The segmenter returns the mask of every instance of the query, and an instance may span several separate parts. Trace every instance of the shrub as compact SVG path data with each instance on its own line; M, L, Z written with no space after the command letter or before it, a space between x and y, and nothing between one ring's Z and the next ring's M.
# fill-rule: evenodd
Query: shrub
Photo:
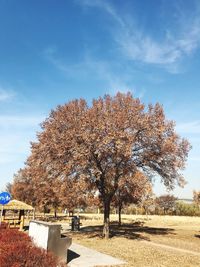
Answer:
M0 230L3 229L7 229L8 227L8 223L2 222L1 222L0 226Z
M31 243L31 238L27 235L25 233L21 232L16 229L3 229L1 230L0 231L0 243L4 243L4 245L13 243L13 242L15 243L20 241L23 242L27 242Z
M177 202L176 205L176 215L187 216L199 216L200 214L200 210L198 205L194 204L189 204L182 202Z
M65 266L58 263L58 259L54 255L49 252L47 252L43 249L36 247L32 242L31 238L24 233L17 231L19 230L8 229L4 229L6 230L0 229L0 266L3 267L50 267Z

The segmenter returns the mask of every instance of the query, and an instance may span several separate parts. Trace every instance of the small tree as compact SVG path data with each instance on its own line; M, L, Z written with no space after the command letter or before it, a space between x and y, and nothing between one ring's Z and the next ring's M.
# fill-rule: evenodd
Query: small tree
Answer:
M34 183L32 179L27 175L27 173L26 169L20 169L14 176L11 193L13 198L17 199L31 205L35 207L36 205L36 197L35 197L37 190L38 189L34 187Z
M199 207L200 205L200 191L193 191L193 199L194 203L198 205Z
M119 220L118 219L119 225L121 225L121 212L123 207L128 204L133 204L131 203L137 204L146 194L147 188L151 186L149 181L147 177L146 177L139 171L135 173L134 177L125 177L120 181L118 189L115 194L113 201L115 207L118 208Z
M16 174L15 174L13 183L12 188L12 193L13 197L17 199L25 202L41 209L45 212L48 208L52 207L54 210L54 214L56 218L56 212L58 207L60 203L59 186L54 179L50 179L44 171L40 168L36 166L30 167L22 169Z
M161 208L164 212L164 214L171 212L175 210L177 198L172 195L168 195L170 194L166 195L163 195L159 197L157 197L155 201L159 208Z
M152 190L152 186L149 184L147 184L144 190L144 192L140 200L139 204L144 210L147 217L148 219L149 211L149 210L155 206L155 197Z

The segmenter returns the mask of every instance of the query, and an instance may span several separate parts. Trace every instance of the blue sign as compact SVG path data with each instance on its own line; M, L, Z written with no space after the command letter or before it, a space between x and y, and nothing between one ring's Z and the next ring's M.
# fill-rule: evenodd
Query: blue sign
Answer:
M4 192L0 193L0 204L4 205L8 203L9 203L9 202L11 199L11 195L7 192Z

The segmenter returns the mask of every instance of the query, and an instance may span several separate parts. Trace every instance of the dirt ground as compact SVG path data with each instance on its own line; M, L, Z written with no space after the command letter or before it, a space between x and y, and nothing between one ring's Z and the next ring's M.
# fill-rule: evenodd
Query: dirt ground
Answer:
M80 232L70 232L74 242L81 244L99 251L124 260L127 262L126 267L134 266L135 267L171 267L175 266L188 267L200 266L200 217L195 217L162 216L153 216L123 215L122 226L118 228L117 221L117 216L113 215L111 217L111 238L108 240L104 240L101 235L102 231L102 215L81 215L82 228Z

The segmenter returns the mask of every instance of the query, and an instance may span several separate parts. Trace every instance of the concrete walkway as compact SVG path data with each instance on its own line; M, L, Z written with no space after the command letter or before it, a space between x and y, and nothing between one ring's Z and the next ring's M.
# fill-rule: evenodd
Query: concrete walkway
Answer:
M152 241L148 241L142 240L143 241L139 241L146 245L150 246L154 246L162 249L162 248L164 249L171 250L176 253L177 252L179 252L185 254L185 253L190 254L196 256L200 256L200 252L194 251L189 250L180 248L167 245L158 243Z
M117 265L121 265L126 263L126 262L102 253L96 251L75 243L74 244L73 242L68 251L68 265L66 266L73 267L91 267L102 266Z

